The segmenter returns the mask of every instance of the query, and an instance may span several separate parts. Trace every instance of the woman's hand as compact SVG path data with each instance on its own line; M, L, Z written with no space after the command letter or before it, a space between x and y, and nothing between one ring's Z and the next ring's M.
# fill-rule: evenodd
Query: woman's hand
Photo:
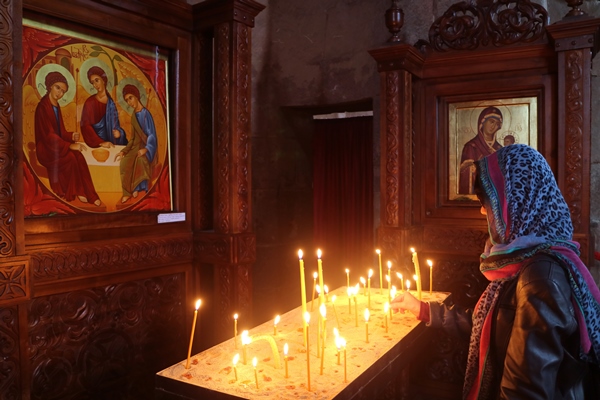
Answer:
M392 301L390 305L393 311L402 311L407 310L411 312L415 317L419 317L421 305L422 302L417 299L409 292L404 292L395 297Z

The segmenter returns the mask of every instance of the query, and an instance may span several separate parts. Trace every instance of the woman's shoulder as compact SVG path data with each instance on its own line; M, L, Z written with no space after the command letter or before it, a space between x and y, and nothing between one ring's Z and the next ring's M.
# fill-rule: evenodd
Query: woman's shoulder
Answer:
M569 287L567 272L566 270L560 261L555 257L549 254L543 253L539 253L534 255L525 261L523 266L519 275L519 285L525 285L536 282L554 282L561 286Z

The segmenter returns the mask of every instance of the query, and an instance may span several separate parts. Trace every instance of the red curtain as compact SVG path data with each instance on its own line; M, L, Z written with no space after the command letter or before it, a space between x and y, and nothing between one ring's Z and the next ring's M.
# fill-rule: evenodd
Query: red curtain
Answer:
M314 201L314 231L315 245L322 250L325 282L331 288L346 285L344 269L348 268L352 271L365 275L368 269L373 267L374 254L373 193L373 117L360 117L334 120L315 120L313 185ZM354 275L353 281L359 277Z

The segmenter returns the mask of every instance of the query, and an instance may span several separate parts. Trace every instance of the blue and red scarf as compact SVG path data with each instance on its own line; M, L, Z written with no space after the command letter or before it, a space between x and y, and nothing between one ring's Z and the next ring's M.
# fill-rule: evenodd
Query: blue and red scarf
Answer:
M463 395L465 399L489 399L495 390L491 385L494 374L494 363L489 356L493 311L506 282L516 278L525 262L536 253L547 253L559 259L567 267L572 294L572 299L579 327L581 343L580 357L599 365L600 349L600 292L589 271L579 258L579 244L572 240L573 228L568 207L557 185L550 167L540 153L528 146L515 144L505 147L477 162L479 186L476 191L487 213L489 237L481 258L480 270L490 282L477 304L473 314L473 323Z

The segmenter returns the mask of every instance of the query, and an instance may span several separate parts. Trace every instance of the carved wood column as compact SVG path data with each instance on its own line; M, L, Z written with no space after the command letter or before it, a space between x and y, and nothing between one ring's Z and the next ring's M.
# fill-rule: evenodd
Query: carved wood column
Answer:
M251 31L257 14L265 7L252 0L208 0L194 9L195 27L206 38L206 31L212 32L212 46L205 44L199 48L212 48L213 61L210 68L204 64L204 68L198 71L201 91L212 89L212 130L208 130L208 124L201 123L199 145L210 143L206 135L212 137L212 201L206 198L207 193L197 193L200 204L212 203L212 226L206 226L208 218L197 218L195 241L196 259L201 269L200 274L204 291L210 290L210 304L212 335L205 343L212 344L231 336L232 316L235 311L244 316L244 321L250 321L252 314L252 287L251 270L256 258L256 238L252 230L251 183ZM206 160L208 149L200 147L194 153L200 152ZM200 176L206 176L204 171L195 171ZM205 84L208 78L212 78L212 85ZM204 93L199 93L200 100L206 98ZM208 163L201 163L198 168L206 167ZM207 67L213 71L211 75L206 73ZM204 56L211 56L205 51Z
M413 114L413 78L419 75L424 59L414 47L404 44L370 51L370 53L378 63L381 86L381 179L380 183L381 197L381 224L378 230L378 243L389 257L398 260L404 257L410 246L409 241L418 232L411 232L414 221L412 216L414 187L413 174L414 155Z
M557 112L558 126L558 183L570 209L574 228L575 240L581 243L581 258L588 265L593 259L593 242L591 238L590 224L591 136L591 62L598 49L600 20L587 17L568 17L548 27L548 31L554 42L554 48L558 55L558 108Z

